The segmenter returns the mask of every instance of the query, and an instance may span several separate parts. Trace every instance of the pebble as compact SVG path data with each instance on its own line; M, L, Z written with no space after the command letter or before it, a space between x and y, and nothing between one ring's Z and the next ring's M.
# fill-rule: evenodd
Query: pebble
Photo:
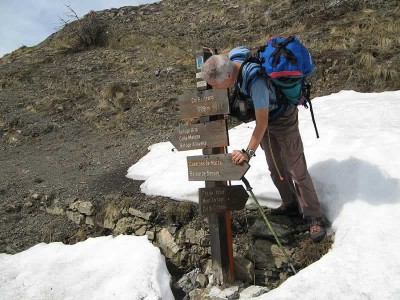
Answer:
M11 254L15 254L17 251L12 248L12 247L8 245L8 246L5 247L5 249L6 253Z
M34 183L42 183L44 180L41 178L38 177L34 179Z
M29 208L33 206L33 203L29 201L28 201L24 203L24 207Z
M36 200L37 200L41 199L41 195L38 193L34 193L32 196L33 199Z
M196 283L202 288L206 287L208 283L208 279L207 276L201 273L197 275L196 279Z

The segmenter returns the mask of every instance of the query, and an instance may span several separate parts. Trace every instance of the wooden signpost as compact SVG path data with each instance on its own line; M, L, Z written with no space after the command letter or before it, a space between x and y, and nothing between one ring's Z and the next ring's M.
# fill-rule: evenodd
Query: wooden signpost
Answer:
M232 154L215 154L213 155L191 156L187 157L188 167L188 175L189 181L219 181L240 180L249 168L249 164L237 165L232 162Z
M248 198L248 193L242 185L234 185L230 186L226 186L211 188L199 188L199 194L200 214L205 215L218 212L225 212L229 210L233 211L245 209L244 208Z
M210 148L217 147L223 147L228 146L228 136L226 128L226 120L218 120L213 122L196 124L187 125L183 125L176 129L171 137L170 136L170 141L178 151L187 150Z
M170 141L178 151L184 150L203 149L203 155L187 157L189 181L205 181L205 188L199 188L199 205L201 214L208 216L213 272L218 284L225 284L233 282L235 277L230 211L243 209L248 199L248 194L242 185L228 185L229 180L240 180L249 168L247 162L239 165L233 164L231 154L226 153L226 148L229 144L225 114L229 114L229 102L226 90L214 90L201 78L201 66L212 54L210 49L204 48L196 54L196 69L197 91L184 95L179 100L181 120L196 120L191 125L183 125L176 129L172 135Z
M228 114L229 112L229 102L227 98L227 90L206 90L204 91L199 91L191 93L184 95L179 99L180 115L182 120L197 118L204 116L208 116Z

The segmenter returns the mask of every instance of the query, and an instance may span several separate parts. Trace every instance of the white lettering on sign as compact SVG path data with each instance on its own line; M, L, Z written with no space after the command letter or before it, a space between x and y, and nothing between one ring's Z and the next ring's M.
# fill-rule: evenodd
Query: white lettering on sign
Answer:
M216 171L195 171L189 170L189 176L194 177L206 177L206 178L214 176L219 176L221 175L220 172Z
M196 142L198 141L194 141L192 142L185 143L183 142L179 144L179 145L181 149L190 149L194 147L207 147L207 145L206 141Z
M191 143L193 144L192 145L193 147L197 147L201 146L206 147L207 145L206 141L197 142L195 141Z
M220 160L207 160L207 159L205 160L191 161L190 160L188 165L191 167L196 167L213 166L222 166L222 161Z
M223 110L223 104L221 103L213 103L211 108L212 108L213 111Z
M197 108L197 112L201 112L204 113L208 111L211 111L211 108L207 106L197 106L199 107L195 107Z
M225 193L225 189L221 188L217 189L200 189L200 210L202 214L207 213L217 212L220 211L224 211L227 209Z
M191 99L191 103L193 104L201 102L206 102L215 100L215 96L213 95L208 95L210 96L200 97L196 97Z
M207 171L206 173L208 174L206 175L207 177L216 176L220 176L220 172L216 171Z
M202 78L202 74L203 73L200 72L196 73L196 78L199 79L204 79Z
M199 135L188 135L188 140L193 140L200 139L201 136Z
M179 139L180 142L184 141L193 140L199 140L201 137L201 135L188 135L186 136L180 136Z
M189 164L187 164L191 167L202 167L206 166L206 161L189 161Z
M221 166L222 165L222 161L218 160L214 161L216 160L211 160L210 163L212 166Z
M199 129L195 127L192 127L188 128L179 128L179 134L183 134L196 133L200 130Z
M192 177L204 177L206 176L206 172L204 171L189 171L189 175Z
M210 190L204 189L201 191L201 195L204 197L219 197L224 196L225 192L224 189L220 189Z

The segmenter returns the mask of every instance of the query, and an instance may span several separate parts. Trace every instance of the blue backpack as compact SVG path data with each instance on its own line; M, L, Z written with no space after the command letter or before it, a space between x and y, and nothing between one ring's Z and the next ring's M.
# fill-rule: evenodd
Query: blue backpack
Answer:
M269 120L273 121L279 118L282 113L287 109L288 105L294 105L292 106L303 105L306 109L309 106L317 138L319 138L311 103L310 96L311 85L306 82L306 76L313 72L314 67L311 55L305 46L299 40L296 36L293 35L286 38L276 37L272 37L258 50L256 55L248 58L242 63L238 80L242 81L242 70L245 64L249 62L255 62L261 65L262 75L272 82L275 88L277 98L279 104L279 108L269 113ZM246 79L246 85L249 90L256 78L260 76L259 72L253 71Z
M303 92L305 88L305 77L313 72L314 67L310 53L307 49L299 40L296 36L290 36L286 38L273 37L268 40L264 46L259 49L257 55L263 69L267 76L270 77L274 85L283 95L283 96L290 104L297 105L303 104L305 100L305 96Z

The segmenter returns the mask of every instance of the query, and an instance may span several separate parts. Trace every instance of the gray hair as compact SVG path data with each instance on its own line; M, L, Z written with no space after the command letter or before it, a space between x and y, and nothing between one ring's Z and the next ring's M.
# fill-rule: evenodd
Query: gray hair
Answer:
M206 81L215 80L219 83L224 81L227 77L229 73L233 73L234 69L234 63L225 55L214 55L209 58L206 61L202 66L202 78Z

